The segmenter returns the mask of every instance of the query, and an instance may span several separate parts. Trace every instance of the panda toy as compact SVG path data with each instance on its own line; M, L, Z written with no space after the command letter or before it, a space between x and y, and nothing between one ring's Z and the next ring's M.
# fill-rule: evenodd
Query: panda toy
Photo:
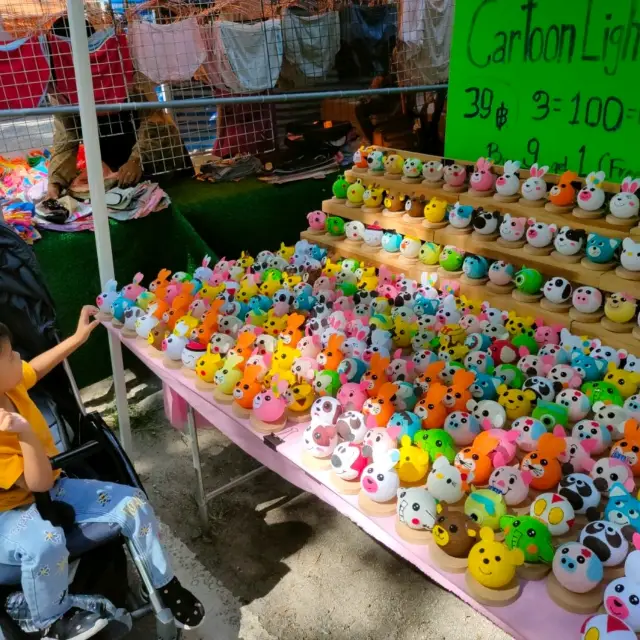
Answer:
M557 277L556 278L552 278L545 283L542 290L544 297L544 306L550 306L546 303L550 303L555 309L562 307L567 309L571 306L570 302L573 290L571 285L566 279Z
M597 520L587 524L579 535L579 542L594 552L602 562L605 567L620 565L625 559L629 551L629 544L626 537L626 531L620 526L611 522L601 520Z
M533 376L524 381L523 390L531 389L535 392L539 400L553 402L557 394L563 388L561 382L540 376Z
M567 499L573 508L576 514L586 515L588 519L594 519L600 516L599 506L601 501L601 493L596 487L593 479L584 473L572 473L565 476L559 483L559 495Z
M492 212L487 212L482 209L478 209L473 215L472 224L475 232L484 236L492 236L497 237L498 233L498 229L501 219L500 213L496 211Z
M557 259L559 258L564 261L577 262L581 259L580 254L584 247L586 242L586 231L578 229L572 229L568 226L564 226L560 230L555 238L554 243L555 251L552 255Z

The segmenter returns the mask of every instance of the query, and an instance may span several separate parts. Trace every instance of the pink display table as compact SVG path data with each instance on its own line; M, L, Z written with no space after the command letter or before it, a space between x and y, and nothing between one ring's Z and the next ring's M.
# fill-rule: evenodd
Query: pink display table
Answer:
M529 640L562 638L568 640L579 637L579 630L586 617L566 612L553 603L547 595L545 581L524 581L521 596L510 606L491 608L480 605L466 592L464 574L451 574L442 572L431 563L428 546L410 544L398 536L395 530L395 517L372 518L359 510L357 496L338 495L331 487L328 471L317 471L303 467L301 459L301 436L306 424L291 424L277 435L284 441L275 450L265 443L263 435L254 431L249 422L233 415L230 407L215 402L211 393L197 390L194 378L185 376L181 370L167 369L159 358L150 357L146 343L139 340L126 338L110 325L106 324L107 329L138 357L169 388L212 425L263 465L303 490L312 493L335 508L380 542L412 564L434 581L463 600L515 638ZM194 451L194 462L197 484L202 495L197 496L200 509L206 516L206 503L203 492L198 451ZM191 418L192 445L197 449L197 431Z

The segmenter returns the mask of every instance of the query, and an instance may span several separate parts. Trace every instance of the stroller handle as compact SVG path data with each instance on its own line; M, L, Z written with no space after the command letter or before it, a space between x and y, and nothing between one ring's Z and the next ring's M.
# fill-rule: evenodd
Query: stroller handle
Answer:
M55 470L64 468L68 465L84 459L98 452L102 449L102 445L95 439L84 444L73 450L56 455L50 459L52 467Z

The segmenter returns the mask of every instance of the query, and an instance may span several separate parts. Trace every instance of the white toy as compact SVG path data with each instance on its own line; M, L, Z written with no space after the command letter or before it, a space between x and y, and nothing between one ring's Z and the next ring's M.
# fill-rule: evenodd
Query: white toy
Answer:
M496 191L500 196L509 197L516 195L520 188L519 171L521 164L519 161L515 161L507 160L504 165L504 170L502 175L496 181Z
M145 313L144 310L136 306L132 306L125 310L124 315L124 320L122 328L123 335L127 337L133 337L136 335L138 322L141 320Z
M331 456L331 464L333 472L340 478L346 481L358 480L367 464L367 460L362 453L361 447L357 444L344 442L337 445Z
M150 333L159 323L159 319L154 314L157 309L157 304L151 304L144 315L141 316L136 322L136 334L144 340L147 340Z
M621 440L624 436L624 425L627 420L633 417L627 407L626 401L624 407L611 404L605 404L600 401L593 404L594 419L604 426L610 431L613 440Z
M361 488L369 499L375 502L388 502L396 498L399 485L399 478L395 468L400 459L400 453L396 448L385 452L377 453L374 456L373 463L365 469L361 479Z
M363 443L367 430L365 417L361 412L352 410L341 414L336 423L339 435L344 440L355 444L359 444Z
M423 164L422 174L426 182L437 183L441 182L443 177L444 171L444 167L442 163L438 161L432 160L433 161L428 161Z
M502 429L506 423L506 412L503 406L492 400L482 400L478 402L472 399L467 402L467 408L484 429L488 420L489 428Z
M165 360L181 363L182 352L189 340L188 333L189 335L190 330L189 326L183 322L178 322L175 327L173 333L163 340L162 345L162 349Z
M365 231L365 227L363 223L359 221L349 221L345 226L345 230L346 240L353 242L362 242L364 233Z
M632 417L637 420L640 420L640 394L635 394L625 400L624 405L624 409L630 413L630 417Z
M464 491L462 487L462 482L461 473L458 468L451 464L445 456L440 456L434 462L427 478L426 488L433 497L440 502L454 504L460 501L464 495Z
M195 279L196 279L203 283L207 283L213 275L213 270L209 266L211 261L211 257L209 255L205 255L203 259L200 267L196 268L193 275Z
M554 241L555 250L560 254L564 256L575 256L581 252L586 242L586 232L578 229L573 229L568 226L564 226L559 231Z
M636 634L621 620L613 616L606 614L599 614L589 617L582 625L580 631L580 640L637 640Z
M565 278L552 278L545 283L542 290L544 297L550 302L556 305L560 305L568 302L571 298L573 290L571 285Z
M542 202L546 196L547 190L547 186L542 177L548 172L549 168L548 166L538 167L537 162L530 167L530 176L523 184L521 190L523 197L523 199L529 202Z
M609 429L595 420L581 420L574 425L572 429L571 436L577 440L593 440L595 445L591 452L595 456L602 454L611 444L611 433Z
M620 193L616 194L612 199L609 206L612 216L619 219L627 220L637 217L640 206L640 201L638 197L635 193L640 187L640 178L632 178L628 176L622 181Z
M605 179L606 175L603 171L589 173L586 178L586 185L578 192L577 201L579 209L574 209L574 214L581 211L594 214L602 209L605 201L605 193L602 187Z
M599 507L601 500L601 494L591 477L583 473L572 473L567 475L560 481L558 493L569 501L577 514L587 514L588 519L593 519L599 517L600 512Z
M528 244L535 249L542 249L548 247L552 244L558 229L557 225L553 224L547 224L542 222L538 222L533 218L528 218L528 228L525 236Z
M567 408L570 422L577 422L586 418L591 410L591 404L589 398L582 392L576 389L564 389L556 395L555 402Z
M337 399L329 396L325 396L316 399L312 404L310 413L311 417L311 425L336 425L338 419L343 411L342 405Z
M312 420L303 432L303 444L305 448L313 457L320 458L327 458L332 455L338 443L338 435L336 425L331 425L315 424Z
M589 474L593 480L596 487L602 494L608 494L613 484L617 482L621 483L630 492L635 490L635 484L631 469L625 459L617 457L599 458Z
M599 289L592 287L585 286L583 287L579 287L573 292L572 301L574 307L581 313L590 314L597 312L602 307L603 301L603 296Z
M602 520L597 520L586 525L580 534L579 542L593 551L600 559L605 567L619 565L626 559L629 549L629 544L620 526L614 523Z
M634 561L625 563L625 576L612 581L606 588L604 594L604 607L607 612L627 625L635 632L640 632L640 587L640 576L633 570L637 568L637 562ZM635 553L634 551L627 560ZM627 571L627 563L629 567Z
M402 488L398 490L397 514L400 522L411 529L431 531L435 523L437 513L436 508L436 500L428 491L421 487L414 488Z
M636 242L629 237L627 237L623 240L622 249L620 256L620 261L622 268L630 272L640 272L640 243Z
M367 431L363 441L363 454L368 458L374 458L393 449L397 446L397 441L402 430L398 427L391 427L387 428L381 427L376 427Z
M500 238L508 242L517 242L522 240L524 245L523 239L526 231L527 219L523 217L514 217L507 213L504 216L499 228Z
M530 508L530 515L539 519L546 524L552 536L560 536L566 534L571 528L575 522L575 513L573 508L568 499L556 493L550 492L541 494L535 499Z
M515 506L519 505L527 498L529 490L529 486L533 476L531 472L527 470L523 471L517 465L513 467L505 466L494 469L489 479L489 487L498 493L502 495L507 506Z

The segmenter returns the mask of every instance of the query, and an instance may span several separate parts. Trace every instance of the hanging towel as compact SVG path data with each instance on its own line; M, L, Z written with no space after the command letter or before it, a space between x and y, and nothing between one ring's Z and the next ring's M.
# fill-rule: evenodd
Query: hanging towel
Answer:
M232 68L223 43L221 32L221 22L216 20L202 26L201 30L201 34L206 46L207 53L207 57L203 65L208 81L212 86L221 91L236 94L246 92Z
M51 73L45 39L38 37L28 37L23 39L0 43L0 110L34 108L39 106L45 95Z
M128 93L127 89L133 80L133 66L125 35L123 34L115 35L113 28L94 33L89 39L89 53L94 89L94 96L97 104L122 103L127 101ZM49 44L57 97L70 104L78 104L78 99L70 38L49 34Z
M192 17L185 20L168 24L155 24L145 21L135 21L129 27L128 36L137 69L155 83L186 81L190 80L207 57L205 45L201 36L197 19Z
M244 91L261 91L273 88L278 81L283 57L283 43L281 27L281 21L277 18L251 24L247 24L225 21L219 21L221 39L231 67Z
M308 78L322 78L326 76L334 64L336 54L340 48L340 21L338 12L329 12L316 16L301 15L296 9L284 11L282 24L285 49L285 56L288 62L298 67L301 72Z

